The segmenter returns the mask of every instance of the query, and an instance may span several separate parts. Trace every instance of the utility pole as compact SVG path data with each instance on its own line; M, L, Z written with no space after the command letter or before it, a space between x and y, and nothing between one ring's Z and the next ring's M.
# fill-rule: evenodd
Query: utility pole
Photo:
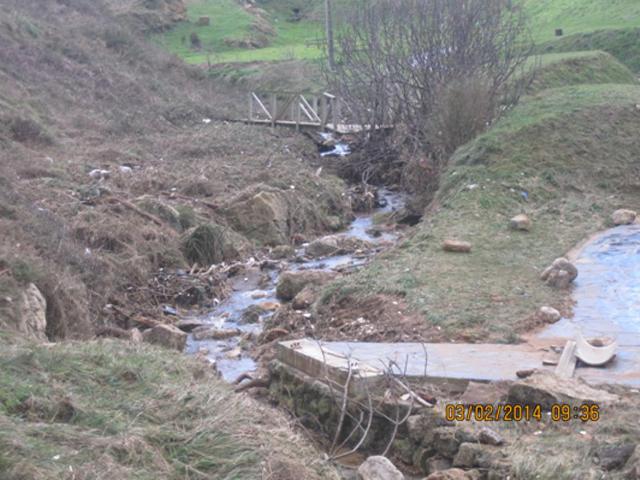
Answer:
M332 0L325 0L325 16L327 44L328 64L329 69L333 71L335 64L335 55L334 38L333 25L332 4Z

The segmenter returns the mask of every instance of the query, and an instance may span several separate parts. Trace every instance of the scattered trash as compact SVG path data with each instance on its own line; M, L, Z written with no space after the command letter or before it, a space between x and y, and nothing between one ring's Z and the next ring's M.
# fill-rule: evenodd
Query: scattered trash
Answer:
M166 315L175 316L179 315L178 314L177 310L173 307L166 305L164 306L163 307L163 313Z
M326 157L333 156L342 157L350 155L351 150L348 144L337 143L332 150L326 151L321 153L321 157Z
M212 120L209 118L205 118L201 121L205 124L210 124Z
M119 167L119 171L126 174L134 172L132 171L134 170L130 167L126 165L122 165L120 166Z
M98 180L100 180L105 179L109 177L110 173L108 170L99 169L95 169L90 171L88 175L92 178Z

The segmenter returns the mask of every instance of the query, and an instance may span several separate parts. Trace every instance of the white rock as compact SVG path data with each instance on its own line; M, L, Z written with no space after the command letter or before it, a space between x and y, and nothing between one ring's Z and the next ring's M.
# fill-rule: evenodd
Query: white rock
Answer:
M404 480L404 476L386 457L380 456L373 456L368 458L365 462L361 464L357 471L357 480Z
M621 225L629 225L634 223L638 214L635 211L627 209L620 209L615 211L612 215L612 219L614 224L618 226Z
M539 309L539 315L542 320L547 323L555 323L559 321L562 317L559 311L551 307L544 306Z

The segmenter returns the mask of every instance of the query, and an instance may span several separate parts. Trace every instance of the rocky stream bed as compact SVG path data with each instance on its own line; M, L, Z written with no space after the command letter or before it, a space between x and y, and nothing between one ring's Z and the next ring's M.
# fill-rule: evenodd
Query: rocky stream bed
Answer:
M210 311L204 314L188 316L182 320L182 324L190 324L195 327L189 335L185 350L187 354L205 357L214 364L224 379L231 381L243 374L255 370L256 366L247 345L257 338L263 330L264 322L271 317L280 305L276 288L281 275L286 272L345 272L362 266L381 248L392 244L398 237L398 232L375 228L374 221L375 214L389 214L404 207L404 198L402 194L388 189L379 189L375 208L369 213L357 215L346 230L340 233L309 242L287 252L283 249L275 249L269 259L259 261L254 258L248 260L230 282L231 294ZM311 314L301 311L303 317Z

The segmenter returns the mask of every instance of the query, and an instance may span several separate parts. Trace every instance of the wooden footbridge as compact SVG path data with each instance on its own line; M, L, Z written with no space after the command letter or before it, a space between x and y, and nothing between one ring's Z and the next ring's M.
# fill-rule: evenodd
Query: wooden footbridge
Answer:
M299 130L303 128L311 128L343 134L356 133L372 129L370 125L364 125L348 122L347 117L348 109L342 99L330 93L312 94L273 91L260 93L251 92L248 99L249 113L247 123L269 125L273 128L277 126L293 127ZM373 130L388 129L392 126L375 126Z

